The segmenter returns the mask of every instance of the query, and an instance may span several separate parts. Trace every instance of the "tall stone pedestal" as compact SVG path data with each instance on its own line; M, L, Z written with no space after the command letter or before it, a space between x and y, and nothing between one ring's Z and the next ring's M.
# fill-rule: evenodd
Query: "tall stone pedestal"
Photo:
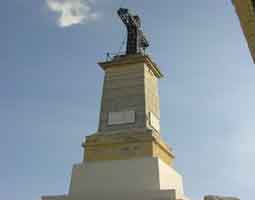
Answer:
M54 196L42 197L43 200L116 200L169 200L189 200L185 196L183 190L182 176L177 173L174 169L158 158L146 157L146 158L127 160L118 160L110 161L90 162L74 165L72 175L70 187L68 195L64 196Z
M182 177L174 170L172 166L175 157L171 149L161 137L160 132L160 112L158 88L158 79L163 76L158 67L147 55L136 54L138 55L128 55L117 57L110 61L104 62L99 64L105 73L98 130L95 134L89 135L83 143L84 151L84 159L82 163L74 166L72 174L70 188L68 194L63 196L42 197L43 200L150 200L187 200L183 191Z

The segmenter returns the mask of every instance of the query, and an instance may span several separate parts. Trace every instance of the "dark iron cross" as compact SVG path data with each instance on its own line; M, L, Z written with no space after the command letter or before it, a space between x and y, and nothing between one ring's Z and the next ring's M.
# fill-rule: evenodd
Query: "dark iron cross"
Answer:
M149 48L149 43L142 31L141 28L141 21L139 16L131 14L129 10L124 8L120 8L117 12L122 21L125 25L127 29L128 34L127 39L126 55L133 54L140 54L144 53L145 50L148 46Z

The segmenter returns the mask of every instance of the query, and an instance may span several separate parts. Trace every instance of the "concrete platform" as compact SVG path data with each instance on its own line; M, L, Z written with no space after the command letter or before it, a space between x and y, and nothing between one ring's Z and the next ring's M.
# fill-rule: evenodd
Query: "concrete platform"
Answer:
M150 200L174 200L178 199L189 200L185 196L183 190L182 176L177 173L174 169L166 164L158 158L147 157L147 158L128 160L105 161L95 162L88 162L74 165L72 173L70 188L68 195L60 196L49 196L42 197L42 200L103 200L112 200L116 199L127 200L139 200L143 199Z

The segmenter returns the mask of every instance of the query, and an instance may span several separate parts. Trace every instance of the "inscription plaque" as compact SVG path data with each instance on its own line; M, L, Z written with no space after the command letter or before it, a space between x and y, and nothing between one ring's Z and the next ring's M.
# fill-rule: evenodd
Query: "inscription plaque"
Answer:
M121 112L110 112L108 116L108 125L117 125L131 123L135 123L135 111L125 111Z

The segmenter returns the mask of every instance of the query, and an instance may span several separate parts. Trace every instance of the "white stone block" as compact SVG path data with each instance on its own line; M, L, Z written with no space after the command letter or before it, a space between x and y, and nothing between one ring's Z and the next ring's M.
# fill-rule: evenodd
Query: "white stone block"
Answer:
M140 159L128 160L107 161L89 162L74 165L72 173L70 188L67 196L44 197L44 200L103 200L113 200L117 199L126 200L171 200L180 199L187 200L183 192L182 177L174 169L157 158L148 157Z

